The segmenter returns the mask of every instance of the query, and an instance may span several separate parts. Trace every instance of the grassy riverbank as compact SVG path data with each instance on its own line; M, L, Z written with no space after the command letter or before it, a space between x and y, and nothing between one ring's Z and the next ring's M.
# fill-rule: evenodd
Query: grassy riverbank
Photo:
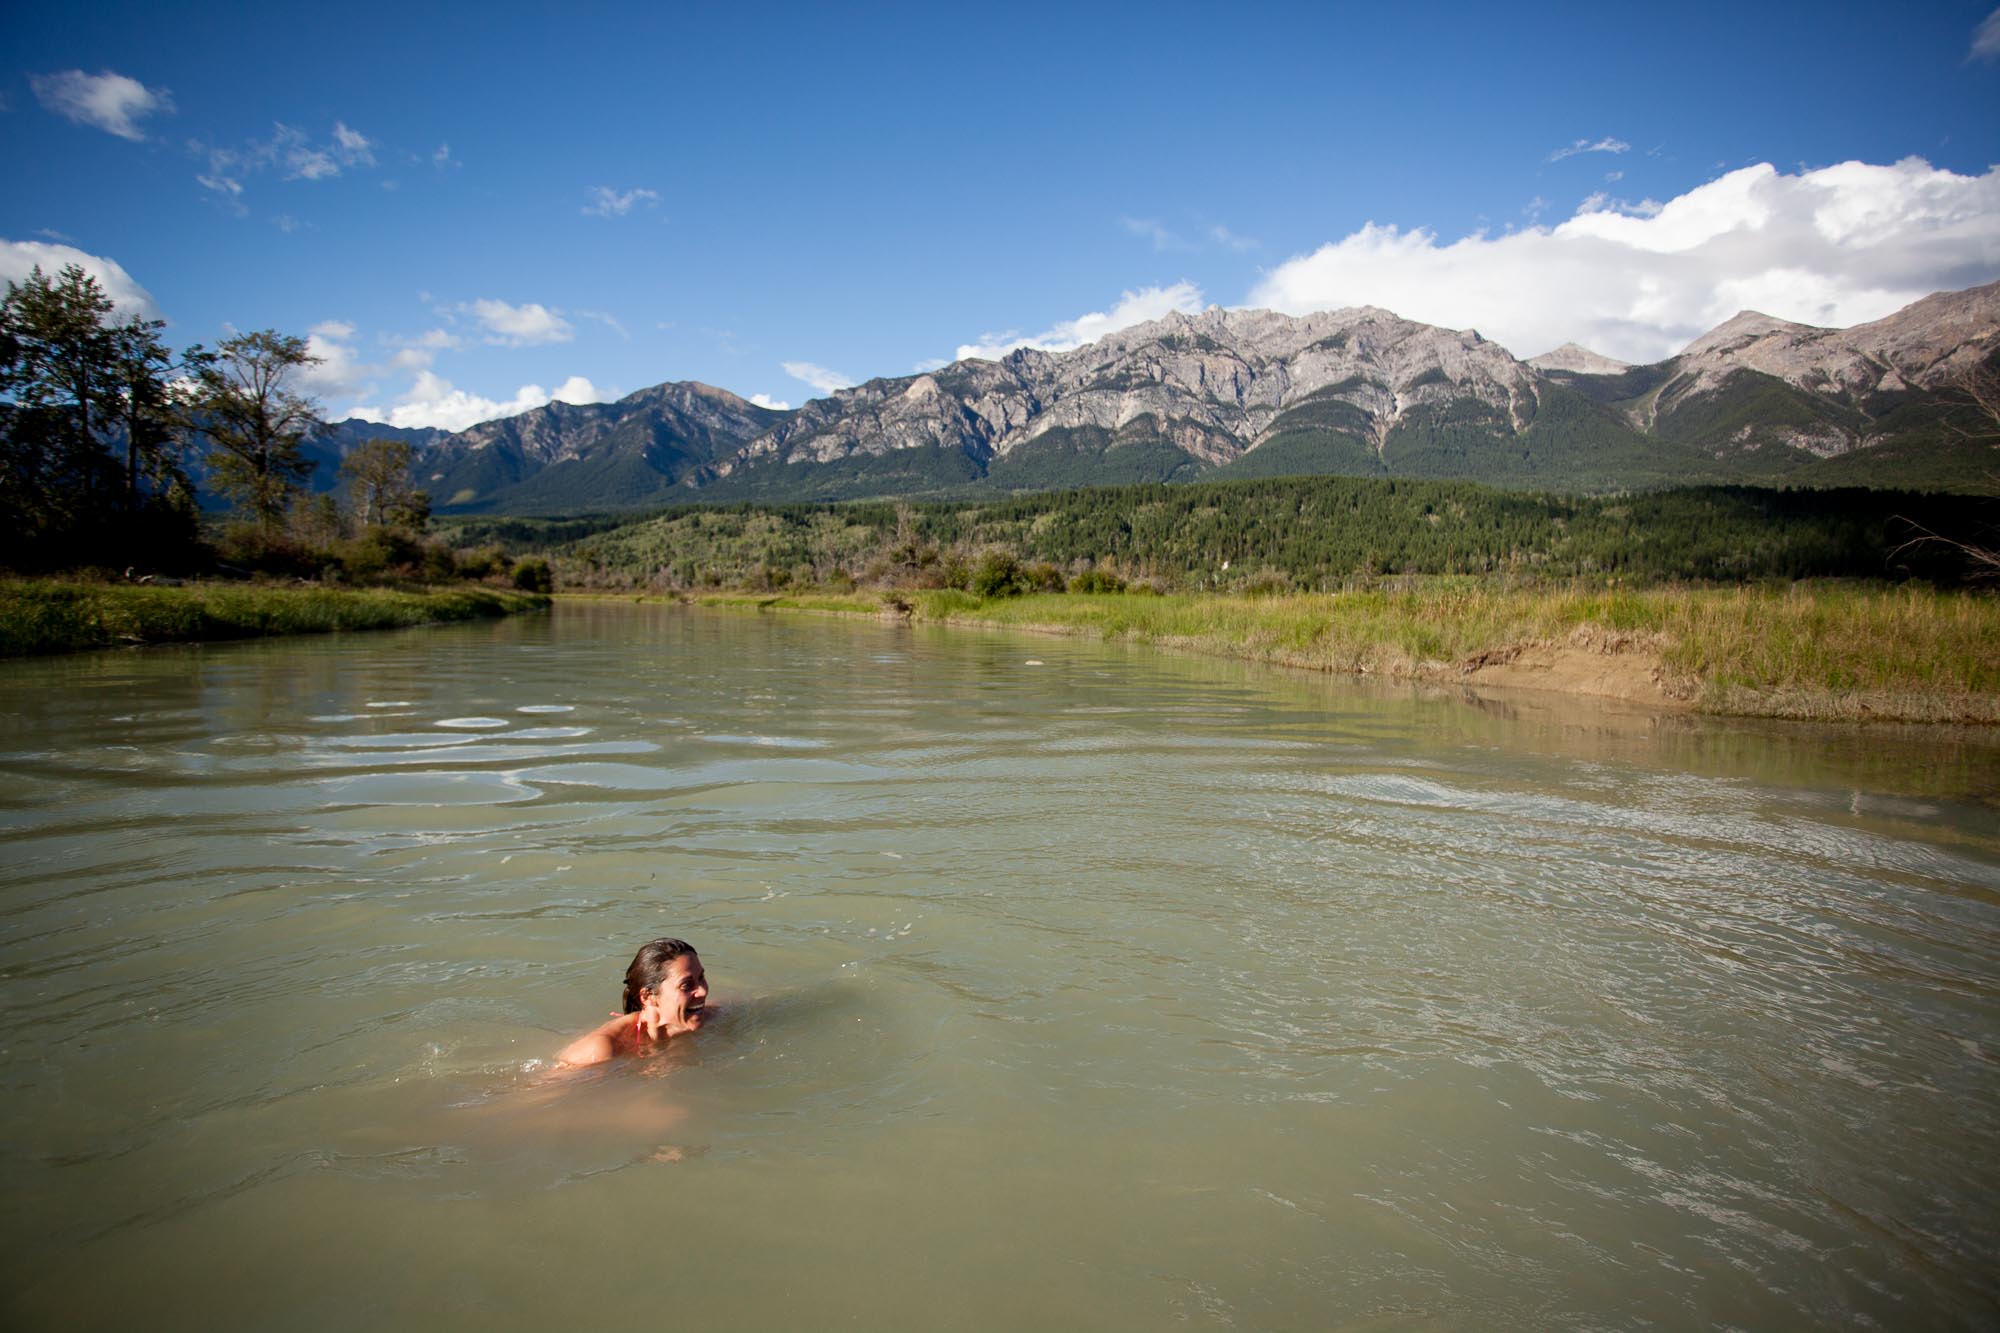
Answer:
M1833 582L1748 587L1510 588L1474 579L1439 578L1349 592L1271 596L1072 594L980 599L954 589L893 594L915 620L994 626L1149 643L1296 667L1398 679L1552 689L1725 714L1820 720L1872 719L2000 724L2000 600L1991 595ZM700 599L704 604L883 614L885 594L803 594L785 597L720 595Z
M135 644L221 640L275 635L389 628L508 615L549 605L548 596L476 586L417 591L210 583L162 586L59 580L0 581L0 656L43 654Z

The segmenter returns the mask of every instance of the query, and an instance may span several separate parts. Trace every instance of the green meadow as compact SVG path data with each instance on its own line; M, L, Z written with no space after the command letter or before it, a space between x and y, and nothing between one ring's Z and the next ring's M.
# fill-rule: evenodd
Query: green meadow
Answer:
M42 579L0 581L0 657L53 653L127 645L237 639L261 636L390 628L501 616L548 606L545 595L466 585L419 591L378 588L349 589L259 584L190 583L176 586Z

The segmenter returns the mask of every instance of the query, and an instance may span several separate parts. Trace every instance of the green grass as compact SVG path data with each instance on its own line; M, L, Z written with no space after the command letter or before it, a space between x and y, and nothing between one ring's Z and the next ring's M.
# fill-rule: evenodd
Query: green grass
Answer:
M1076 594L984 599L954 589L897 594L920 621L1017 628L1154 644L1309 669L1418 680L1460 681L1483 662L1510 660L1523 652L1630 658L1658 677L1653 699L1712 713L1828 720L1886 719L2000 724L2000 600L1989 594L1834 582L1738 587L1508 587L1471 578L1435 578L1342 593L1275 596ZM714 598L720 604L879 613L885 604L879 595Z
M481 587L461 587L432 591L296 587L250 584L191 584L175 587L60 580L0 581L0 656L43 654L134 644L220 640L274 635L404 627L428 623L502 616L550 605L546 596Z

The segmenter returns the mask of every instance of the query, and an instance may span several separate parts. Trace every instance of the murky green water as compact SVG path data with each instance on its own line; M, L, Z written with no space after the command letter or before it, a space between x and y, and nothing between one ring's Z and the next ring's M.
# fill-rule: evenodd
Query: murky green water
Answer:
M1991 1327L2000 1316L2000 737L1708 723L1538 700L1480 701L1062 641L609 605L487 626L0 664L0 1320L12 1327L271 1327L1158 1328ZM549 1054L612 1008L630 951L660 932L692 938L726 1009L712 1028L657 1059L552 1082Z

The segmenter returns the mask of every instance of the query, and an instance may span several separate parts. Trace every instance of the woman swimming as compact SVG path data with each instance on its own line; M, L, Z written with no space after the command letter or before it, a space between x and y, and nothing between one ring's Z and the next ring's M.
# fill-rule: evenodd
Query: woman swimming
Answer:
M566 1046L557 1058L565 1065L578 1066L602 1063L616 1056L644 1053L676 1037L697 1031L708 1017L708 989L701 961L691 945L676 938L660 938L640 947L625 975L623 1012Z

